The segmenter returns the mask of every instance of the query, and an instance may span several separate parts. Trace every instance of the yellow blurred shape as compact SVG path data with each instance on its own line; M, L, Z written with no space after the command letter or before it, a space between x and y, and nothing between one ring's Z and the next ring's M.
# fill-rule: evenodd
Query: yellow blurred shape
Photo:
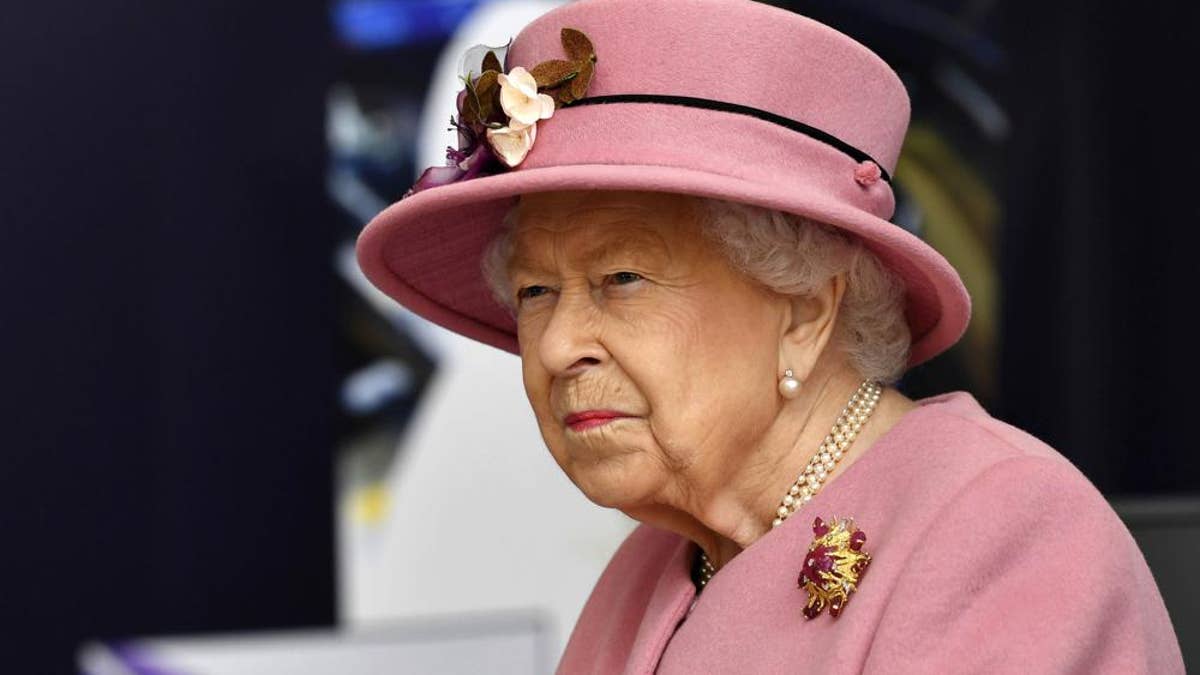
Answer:
M389 491L383 483L372 483L357 488L351 496L351 512L354 522L366 525L375 525L383 521L386 517L391 503Z

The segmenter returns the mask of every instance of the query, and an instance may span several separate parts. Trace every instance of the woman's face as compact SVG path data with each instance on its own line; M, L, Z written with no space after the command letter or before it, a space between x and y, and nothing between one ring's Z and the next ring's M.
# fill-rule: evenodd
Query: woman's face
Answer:
M778 411L779 346L785 301L732 269L712 242L701 236L686 196L651 192L574 191L529 194L521 198L509 274L518 301L517 320L525 389L549 450L574 483L596 504L623 509L688 500L688 492L741 470ZM588 412L615 413L620 417L572 422L570 416Z

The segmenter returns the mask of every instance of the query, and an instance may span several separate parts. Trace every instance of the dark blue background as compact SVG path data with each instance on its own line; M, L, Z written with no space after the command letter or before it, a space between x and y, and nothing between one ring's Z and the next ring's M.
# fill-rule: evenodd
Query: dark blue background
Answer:
M72 672L76 647L85 638L333 623L334 617L332 474L336 404L336 285L330 263L336 231L324 191L324 103L332 61L326 7L322 2L102 2L9 3L0 22L0 420L0 669L7 673Z

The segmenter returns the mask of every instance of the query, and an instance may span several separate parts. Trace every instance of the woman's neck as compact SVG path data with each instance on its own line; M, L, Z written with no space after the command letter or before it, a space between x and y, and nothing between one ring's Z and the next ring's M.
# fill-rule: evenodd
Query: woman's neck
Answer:
M768 532L775 512L783 497L815 453L861 381L852 371L843 371L831 376L811 378L805 383L804 395L787 403L755 449L733 470L709 470L707 482L693 486L694 503L671 513L655 512L652 524L678 533L697 543L717 570ZM885 388L878 405L853 442L822 483L822 490L835 481L906 413L918 405L894 389ZM651 514L632 512L628 514L644 523Z

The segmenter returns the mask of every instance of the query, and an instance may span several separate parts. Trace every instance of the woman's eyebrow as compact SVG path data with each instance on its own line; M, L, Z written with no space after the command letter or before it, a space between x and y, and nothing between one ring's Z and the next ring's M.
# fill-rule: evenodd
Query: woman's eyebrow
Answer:
M608 263L618 259L635 259L640 261L663 260L668 252L666 245L661 236L652 232L637 232L619 235L607 234L600 236L597 241L586 241L580 245L573 247L568 253L571 263L582 264L588 262ZM545 256L530 255L517 246L510 259L508 266L509 273L524 272L554 272L554 266L545 264Z
M609 261L614 258L633 256L643 259L649 257L664 257L669 250L661 235L648 228L644 230L639 228L634 232L617 235L605 236L592 246L583 251L583 256L588 259L604 261Z
M539 258L518 253L514 253L510 258L507 264L507 272L511 275L521 272L536 273L547 273L552 271L551 268L544 264Z

